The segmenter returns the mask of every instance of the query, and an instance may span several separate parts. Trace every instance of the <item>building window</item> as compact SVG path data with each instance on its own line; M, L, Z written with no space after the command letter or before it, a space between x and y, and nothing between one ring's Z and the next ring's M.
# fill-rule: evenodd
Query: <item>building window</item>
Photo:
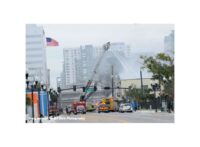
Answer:
M31 38L42 37L41 35L26 35L27 38Z
M33 64L42 63L44 61L40 60L37 60L39 61L27 61L26 64Z
M26 44L41 44L43 42L39 41L32 41L30 42L26 42Z

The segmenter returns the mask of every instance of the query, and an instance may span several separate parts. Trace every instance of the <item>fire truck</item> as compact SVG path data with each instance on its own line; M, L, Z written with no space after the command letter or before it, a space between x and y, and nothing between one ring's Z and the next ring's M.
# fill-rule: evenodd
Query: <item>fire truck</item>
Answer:
M115 102L113 97L109 97L111 98L102 98L100 103L99 104L98 109L98 113L103 112L113 112L118 111L118 106L117 102Z
M66 108L66 112L67 114L71 114L71 113L75 114L75 115L79 113L86 114L86 103L83 101L79 101L81 102L73 102L70 106L69 104Z
M74 102L72 105L73 108L72 109L74 114L76 115L78 113L86 114L86 102L85 101L81 101L79 102Z

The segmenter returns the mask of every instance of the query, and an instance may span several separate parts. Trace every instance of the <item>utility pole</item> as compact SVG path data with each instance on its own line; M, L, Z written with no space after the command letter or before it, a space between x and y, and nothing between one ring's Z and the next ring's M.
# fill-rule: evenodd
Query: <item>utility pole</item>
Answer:
M112 97L114 97L114 66L112 65L111 69L112 67Z
M141 87L142 99L143 97L144 90L143 87L143 83L142 72L140 68L140 75L141 83Z

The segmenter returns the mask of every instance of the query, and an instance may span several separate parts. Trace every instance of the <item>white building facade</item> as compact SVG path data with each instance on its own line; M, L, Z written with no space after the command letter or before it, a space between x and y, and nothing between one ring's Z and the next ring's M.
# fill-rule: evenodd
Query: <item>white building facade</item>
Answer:
M33 80L36 80L45 84L49 85L49 77L46 62L46 55L45 46L46 41L45 38L45 34L43 28L34 24L27 24L26 27L26 72L28 72L31 78L32 76Z
M72 48L70 49L64 49L63 52L64 59L63 72L64 75L63 76L65 82L66 87L69 86L76 84L76 78L77 80L76 74L77 76L76 71L77 73L76 68L76 59L80 58L80 48Z
M172 30L170 34L166 36L165 35L164 42L164 51L166 54L173 55L174 53L174 31Z
M137 79L129 79L121 80L121 87L124 88L129 88L129 86L132 86L133 88L140 89L141 87L141 79L139 78L135 78ZM146 89L150 89L152 88L151 85L152 84L158 83L158 80L154 80L150 78L143 78L142 80L143 84L143 88ZM121 91L123 96L125 95L125 91L124 89Z

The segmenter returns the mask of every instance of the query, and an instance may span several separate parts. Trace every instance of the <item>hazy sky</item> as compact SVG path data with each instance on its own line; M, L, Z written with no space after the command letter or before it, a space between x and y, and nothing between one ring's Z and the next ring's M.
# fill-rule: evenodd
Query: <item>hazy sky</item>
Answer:
M55 25L43 25L46 37L51 37L59 42L59 47L47 47L46 51L47 55L47 65L51 72L51 85L56 89L56 77L60 76L60 72L62 71L63 54L63 48L71 48L78 47L81 45L91 44L95 46L101 46L108 41L113 42L123 42L131 46L131 49L136 52L156 52L163 51L164 42L164 36L169 35L171 30L174 30L174 25L170 24L112 24L102 24L98 25L94 24L75 24L59 25L53 24Z

